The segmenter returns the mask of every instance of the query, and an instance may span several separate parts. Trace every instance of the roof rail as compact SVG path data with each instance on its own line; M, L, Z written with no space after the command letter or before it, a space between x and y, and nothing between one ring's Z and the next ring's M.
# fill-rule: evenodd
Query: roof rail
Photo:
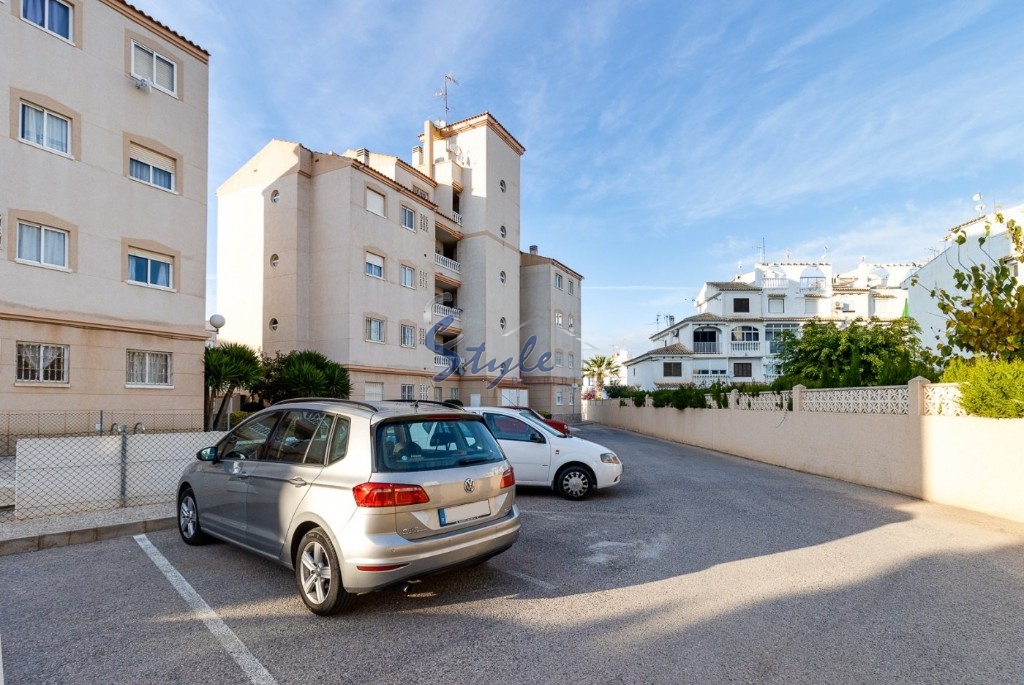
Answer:
M362 401L327 397L305 397L301 398L290 398L277 401L271 406L277 406L286 404L308 402L320 402L344 404L361 407L375 412L380 411L380 407L371 403Z
M389 402L406 403L415 406L422 404L431 405L443 406L447 408L458 409L464 409L463 405L456 404L448 401L422 400L396 399L385 400Z

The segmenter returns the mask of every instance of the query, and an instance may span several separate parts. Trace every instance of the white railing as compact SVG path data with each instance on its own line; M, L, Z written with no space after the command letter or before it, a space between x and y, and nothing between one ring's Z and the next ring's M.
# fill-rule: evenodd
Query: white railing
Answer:
M880 386L874 387L827 389L806 389L802 391L801 411L820 412L886 414L905 415L909 413L909 391L907 386Z
M461 266L458 261L445 257L443 254L435 253L435 263L440 266L456 273L461 273Z
M762 281L762 288L767 289L786 289L789 287L790 283L789 279L785 278L764 278Z
M462 217L460 213L456 212L452 211L452 217L451 217L454 222L460 226L462 225Z
M730 342L730 348L732 352L758 352L760 348L760 341L741 341L739 342Z
M824 278L802 278L800 284L800 291L819 292L824 291L825 287Z
M695 354L720 354L720 346L718 342L695 342L693 348Z
M440 304L434 304L433 310L434 314L438 315L441 317L452 316L454 320L458 321L461 320L462 309L455 307L451 307Z
M450 357L443 355L434 355L434 363L435 367L446 368L450 367L452 362Z
M960 405L961 392L957 383L946 383L944 384L930 384L925 386L924 399L924 414L935 416L939 415L946 416L963 416L967 414Z

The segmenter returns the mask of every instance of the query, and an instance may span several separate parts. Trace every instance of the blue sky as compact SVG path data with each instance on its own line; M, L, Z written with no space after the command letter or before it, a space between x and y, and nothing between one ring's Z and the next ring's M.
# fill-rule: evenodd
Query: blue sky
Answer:
M860 261L910 262L926 260L948 228L976 215L972 194L980 192L988 209L1024 203L1024 119L1022 115L1024 3L1014 0L851 2L772 0L539 2L534 0L413 3L382 0L216 3L205 0L132 0L132 4L210 51L210 223L215 231L215 189L272 138L291 139L319 152L364 147L408 160L424 120L444 118L444 103L435 95L449 71L460 83L449 88L449 122L489 110L526 148L522 164L521 249L530 245L583 274L583 357L625 349L633 356L647 350L659 319L693 315L693 299L704 280L727 280L752 266L763 244L768 260L828 260L843 271ZM215 274L211 272L208 310L214 312Z

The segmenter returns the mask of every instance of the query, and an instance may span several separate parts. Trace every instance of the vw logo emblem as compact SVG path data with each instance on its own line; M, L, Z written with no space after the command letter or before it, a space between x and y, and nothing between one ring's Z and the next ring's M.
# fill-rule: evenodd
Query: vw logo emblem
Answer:
M464 488L465 492L470 493L474 492L475 484L473 479L467 478L464 482Z

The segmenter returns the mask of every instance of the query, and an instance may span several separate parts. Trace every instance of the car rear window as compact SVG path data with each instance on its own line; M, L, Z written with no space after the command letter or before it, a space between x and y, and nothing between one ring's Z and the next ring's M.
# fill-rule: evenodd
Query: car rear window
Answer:
M469 419L415 417L407 420L385 422L377 427L376 438L376 471L381 472L403 472L448 469L501 461L504 456L490 432L481 421Z

